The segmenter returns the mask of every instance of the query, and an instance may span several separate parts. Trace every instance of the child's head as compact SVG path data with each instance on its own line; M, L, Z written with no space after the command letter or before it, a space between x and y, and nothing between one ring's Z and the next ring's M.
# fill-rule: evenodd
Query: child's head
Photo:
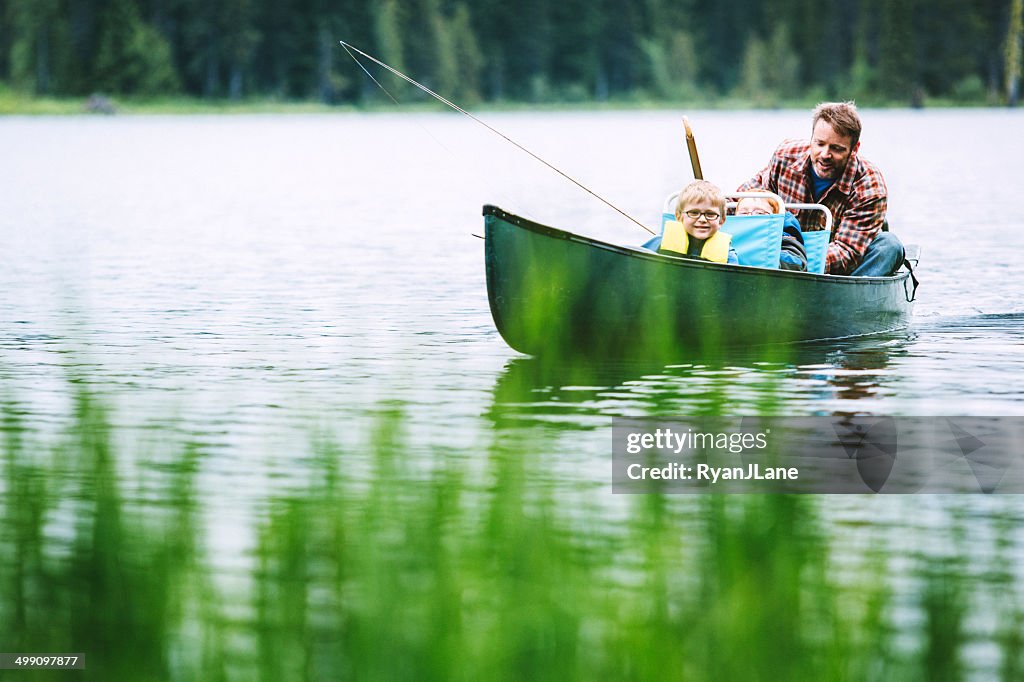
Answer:
M712 183L702 180L697 180L684 187L679 195L675 215L677 220L682 223L686 232L697 239L707 239L716 233L724 221L725 213L725 197L719 188Z
M748 215L763 215L776 214L781 212L780 207L774 198L762 197L747 197L740 200L736 207L735 214L739 216Z

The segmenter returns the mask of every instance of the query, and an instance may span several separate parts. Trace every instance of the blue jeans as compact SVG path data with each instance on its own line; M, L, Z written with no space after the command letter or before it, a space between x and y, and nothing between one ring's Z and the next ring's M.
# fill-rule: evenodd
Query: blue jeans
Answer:
M896 235L890 232L880 232L869 245L861 262L850 274L850 276L887 276L895 273L902 264L904 257L904 248L902 243Z

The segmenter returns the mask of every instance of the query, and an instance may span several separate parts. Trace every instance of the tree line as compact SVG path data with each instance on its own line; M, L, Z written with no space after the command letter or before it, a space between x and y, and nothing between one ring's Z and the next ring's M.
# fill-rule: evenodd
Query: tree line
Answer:
M455 101L468 104L484 101L599 101L634 98L680 101L696 97L738 96L762 105L794 97L853 98L863 102L913 103L931 97L967 102L1017 103L1021 66L1021 0L533 0L96 0L0 0L0 82L42 96L82 96L97 92L139 96L184 95L213 99L272 98L363 104L387 99L337 42L344 39ZM368 63L370 70L401 101L416 101L424 96Z

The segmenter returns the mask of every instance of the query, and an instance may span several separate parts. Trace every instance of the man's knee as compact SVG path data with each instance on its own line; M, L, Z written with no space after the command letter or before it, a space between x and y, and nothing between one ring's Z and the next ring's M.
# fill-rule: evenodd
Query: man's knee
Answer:
M855 276L885 276L895 273L903 263L904 257L904 248L900 239L891 232L880 232L869 245L860 264L851 274Z
M902 253L903 249L902 241L893 232L879 232L870 244L868 248L878 249L882 249L886 252L895 251Z
M892 274L902 265L904 258L904 246L898 236L891 232L880 232L872 242L869 248L878 252L878 257L880 261L888 266L888 270L886 274Z

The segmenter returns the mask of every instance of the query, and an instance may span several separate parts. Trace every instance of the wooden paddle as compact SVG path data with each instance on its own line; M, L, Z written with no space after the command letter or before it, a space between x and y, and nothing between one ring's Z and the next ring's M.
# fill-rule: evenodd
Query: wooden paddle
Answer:
M691 163L695 179L699 180L703 179L699 158L694 136L687 117L683 115L683 122L685 130L686 141L689 153Z

